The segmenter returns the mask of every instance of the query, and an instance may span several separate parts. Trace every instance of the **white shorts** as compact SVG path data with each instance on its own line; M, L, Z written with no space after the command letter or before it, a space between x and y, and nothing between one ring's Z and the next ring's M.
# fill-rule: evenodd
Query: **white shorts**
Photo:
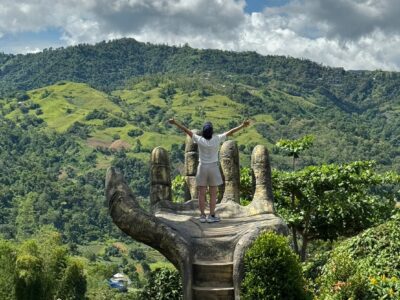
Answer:
M197 170L196 178L196 182L197 186L218 186L222 184L223 184L223 182L218 162L214 162L216 163L199 164Z

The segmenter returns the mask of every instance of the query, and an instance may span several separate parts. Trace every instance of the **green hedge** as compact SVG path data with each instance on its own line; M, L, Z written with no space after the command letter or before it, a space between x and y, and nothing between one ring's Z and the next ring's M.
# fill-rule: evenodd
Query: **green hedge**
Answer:
M283 299L287 300L296 299L307 299L307 294L304 288L305 282L302 276L302 271L298 256L292 250L289 246L288 239L272 232L266 232L259 236L245 254L244 262L245 274L241 289L241 295L242 299L249 300L264 299L262 300L275 299Z

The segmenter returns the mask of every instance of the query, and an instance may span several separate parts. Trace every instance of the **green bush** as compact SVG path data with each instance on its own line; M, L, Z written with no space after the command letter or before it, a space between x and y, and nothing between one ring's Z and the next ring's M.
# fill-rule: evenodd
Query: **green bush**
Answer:
M319 295L319 299L400 299L400 262L399 258L400 248L400 213L396 214L391 221L374 228L369 229L357 236L349 239L341 243L331 252L330 257L327 263L323 268L321 276L316 279L317 286L320 286Z
M107 127L123 127L128 123L125 120L113 117L109 117L103 121L103 125Z
M288 239L273 232L266 232L258 237L246 253L244 259L244 264L245 274L241 289L241 294L243 299L249 299L253 300L258 299L283 299L287 300L294 299L307 299L307 295L304 288L305 284L302 274L300 263L297 255L290 249Z
M85 118L87 120L99 119L103 120L107 118L108 116L108 114L106 110L102 109L94 109L94 110L88 113Z
M180 275L178 271L165 268L159 268L151 272L147 283L143 289L140 299L147 300L178 300L183 299L183 290Z
M139 129L133 129L129 131L128 130L128 135L131 137L136 137L142 135L144 133L143 130Z
M186 182L185 177L181 175L178 175L173 179L172 184L172 190L173 202L178 203L184 202L185 198L185 192Z
M248 204L250 203L253 197L254 193L255 186L253 183L253 177L251 168L248 167L244 167L240 169L240 199L241 203Z
M58 286L57 291L57 298L63 299L84 300L86 299L85 296L87 288L87 284L86 277L84 273L84 267L82 263L78 260L73 260L71 259L64 272Z

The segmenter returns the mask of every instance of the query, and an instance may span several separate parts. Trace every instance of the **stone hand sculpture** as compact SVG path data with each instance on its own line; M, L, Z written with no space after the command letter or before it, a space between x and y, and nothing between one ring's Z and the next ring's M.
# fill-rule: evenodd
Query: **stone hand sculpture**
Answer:
M151 189L150 193L151 213L142 209L119 171L111 167L107 172L106 181L106 197L109 203L109 210L114 223L124 232L136 240L144 243L158 250L179 270L182 277L184 299L240 299L240 283L243 277L243 259L245 251L262 231L271 230L287 235L287 225L274 214L271 174L268 151L264 146L256 146L252 154L252 167L255 183L255 191L252 203L243 207L239 203L239 159L237 145L232 141L225 142L222 146L220 154L221 166L225 182L224 193L221 203L217 204L216 212L221 216L221 223L199 223L196 189L194 177L197 166L197 147L187 138L185 154L185 166L188 201L184 203L172 203L171 196L170 164L167 151L160 147L154 149L151 156Z

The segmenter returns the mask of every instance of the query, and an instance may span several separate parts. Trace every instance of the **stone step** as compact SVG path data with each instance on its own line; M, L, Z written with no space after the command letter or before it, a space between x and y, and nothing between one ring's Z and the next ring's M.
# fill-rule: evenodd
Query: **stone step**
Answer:
M233 300L234 298L234 288L232 287L224 287L220 288L214 287L206 287L192 286L193 294L193 299L196 300Z
M236 240L234 238L228 236L228 237L201 238L194 238L192 239L194 254L193 252L193 257L195 261L207 261L211 260L220 261L231 261L233 258L233 251Z
M227 262L205 261L195 261L193 264L193 285L200 287L222 287L227 288L233 286L233 262Z

